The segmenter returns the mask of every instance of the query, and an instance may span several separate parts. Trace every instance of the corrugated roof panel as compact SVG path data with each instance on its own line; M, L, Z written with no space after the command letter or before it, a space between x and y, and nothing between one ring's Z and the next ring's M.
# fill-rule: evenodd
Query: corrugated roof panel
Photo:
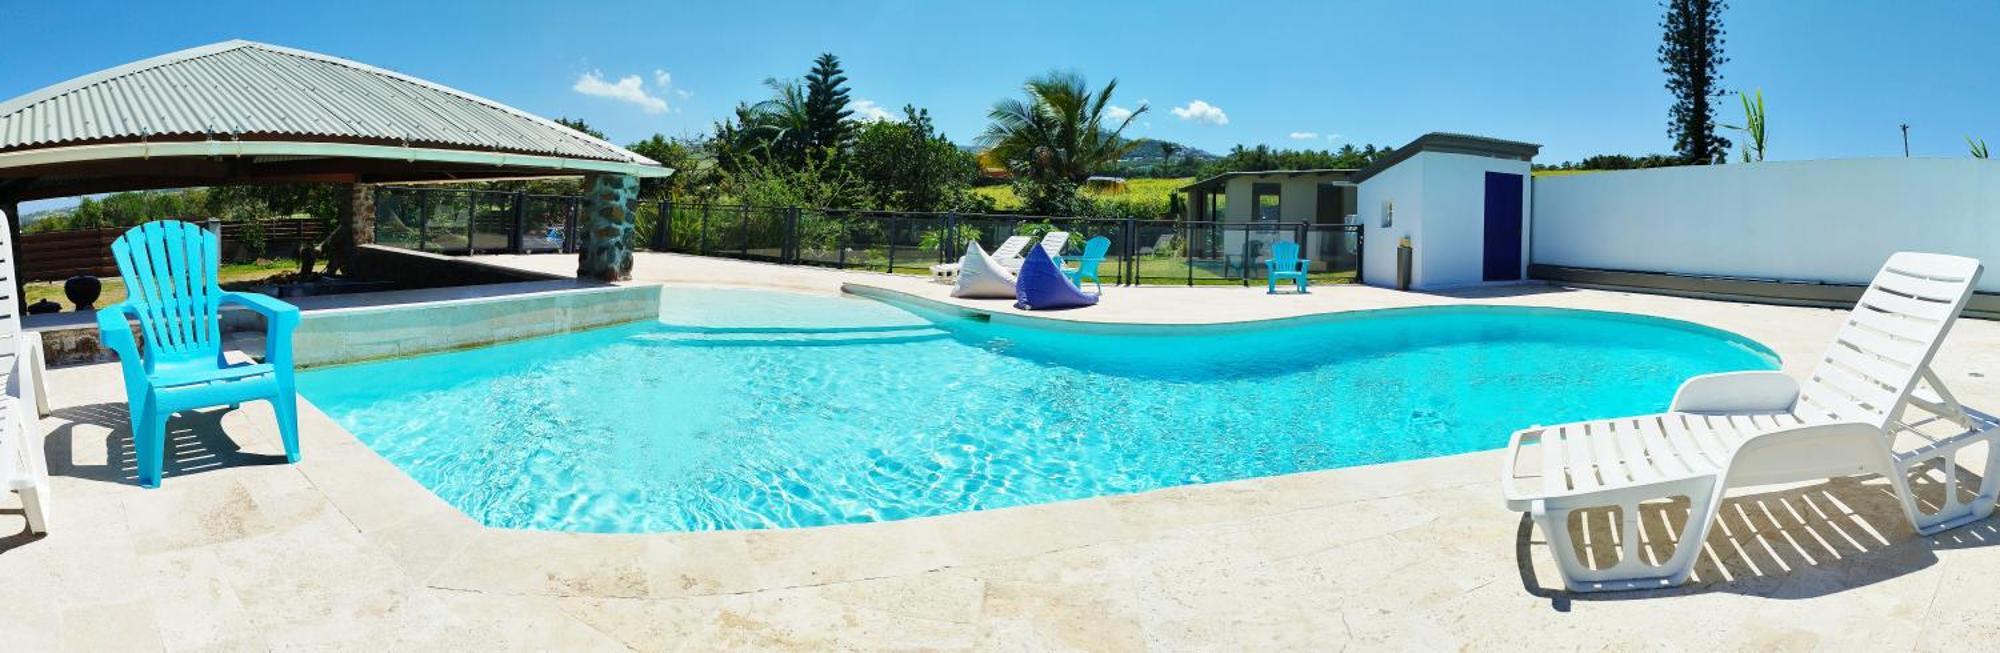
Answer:
M645 157L505 106L428 82L339 58L244 41L234 41L178 52L88 75L0 103L0 150L88 141L127 140L165 136L329 137L651 164Z

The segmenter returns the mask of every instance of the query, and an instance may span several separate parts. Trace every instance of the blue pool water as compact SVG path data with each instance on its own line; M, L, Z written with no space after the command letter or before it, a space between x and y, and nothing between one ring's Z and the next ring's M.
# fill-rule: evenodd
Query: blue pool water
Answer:
M1729 334L1678 322L1602 313L1497 307L1457 307L1377 311L1248 327L1028 327L980 321L867 299L733 290L667 289L661 320L471 350L311 371L299 376L302 394L370 446L440 496L485 524L502 527L593 532L645 532L794 527L897 519L1492 449L1525 425L1662 410L1682 378L1708 372L1776 367L1768 349Z

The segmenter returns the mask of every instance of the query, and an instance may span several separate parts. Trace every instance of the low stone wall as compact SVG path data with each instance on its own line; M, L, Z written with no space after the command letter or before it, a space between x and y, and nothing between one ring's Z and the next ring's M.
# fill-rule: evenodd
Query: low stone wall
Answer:
M661 289L651 285L568 287L566 283L543 283L491 287L508 291L484 296L390 303L370 306L306 307L294 339L297 366L309 367L480 346L518 339L658 318ZM33 328L42 334L47 362L53 366L112 362L117 357L101 346L95 322L84 313L66 323ZM262 355L262 318L246 310L231 308L222 313L226 347ZM337 300L353 302L359 295L337 296Z
M415 289L499 283L561 279L565 277L514 268L491 265L456 257L385 246L370 244L358 246L352 260L346 264L344 274L359 279L394 282L399 289Z
M303 368L460 349L656 318L660 310L660 286L609 286L594 288L413 304L321 310L307 313L293 339L297 366Z

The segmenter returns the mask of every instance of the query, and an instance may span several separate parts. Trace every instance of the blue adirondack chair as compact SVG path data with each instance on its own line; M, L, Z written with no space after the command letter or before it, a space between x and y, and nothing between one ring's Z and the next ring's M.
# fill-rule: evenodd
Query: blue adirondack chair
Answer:
M262 399L273 403L288 461L299 461L291 336L300 319L297 307L263 295L222 291L218 286L219 238L191 222L157 221L133 227L110 246L129 294L127 300L97 310L101 340L118 355L128 399L140 485L147 487L159 486L166 449L165 436L168 417L177 412ZM263 316L267 326L265 362L230 364L222 354L219 311L223 304L237 304ZM142 357L127 319L137 318L145 345Z
M1281 278L1295 282L1298 293L1308 293L1308 272L1311 260L1299 258L1299 244L1293 241L1286 240L1273 243L1271 257L1266 260L1267 270L1267 294L1276 294L1276 285Z
M1101 294L1102 290L1101 281L1098 276L1098 268L1105 259L1110 245L1110 240L1102 236L1090 238L1086 243L1077 268L1063 268L1065 276L1073 283L1080 286L1083 277L1088 277L1096 286L1097 291ZM1059 268L1063 262L1058 261Z

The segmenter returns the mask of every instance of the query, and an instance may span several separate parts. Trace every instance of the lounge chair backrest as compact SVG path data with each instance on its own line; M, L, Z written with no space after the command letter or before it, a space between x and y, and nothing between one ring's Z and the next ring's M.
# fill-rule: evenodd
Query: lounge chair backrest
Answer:
M0 340L21 332L20 302L15 293L19 290L15 281L15 249L11 240L11 233L8 221L13 218L0 210Z
M1153 249L1162 250L1171 247L1177 235L1173 233L1168 233L1160 236Z
M136 226L112 243L111 249L128 292L127 304L138 316L149 354L144 358L150 367L163 353L179 360L219 355L221 338L219 330L221 291L217 283L219 243L216 235L193 223L176 220L160 220Z
M1295 241L1285 240L1272 243L1271 259L1282 264L1298 261L1299 246Z
M1043 236L1039 246L1052 258L1061 257L1070 237L1070 232L1052 231Z
M1970 296L1983 268L1976 259L1948 255L1904 252L1891 255L1845 319L1833 342L1802 386L1796 411L1800 416L1862 422L1885 428L1898 416Z
M1031 241L1030 237L1023 235L1015 235L1008 238L990 254L993 258L1001 260L1020 258L1022 252Z

